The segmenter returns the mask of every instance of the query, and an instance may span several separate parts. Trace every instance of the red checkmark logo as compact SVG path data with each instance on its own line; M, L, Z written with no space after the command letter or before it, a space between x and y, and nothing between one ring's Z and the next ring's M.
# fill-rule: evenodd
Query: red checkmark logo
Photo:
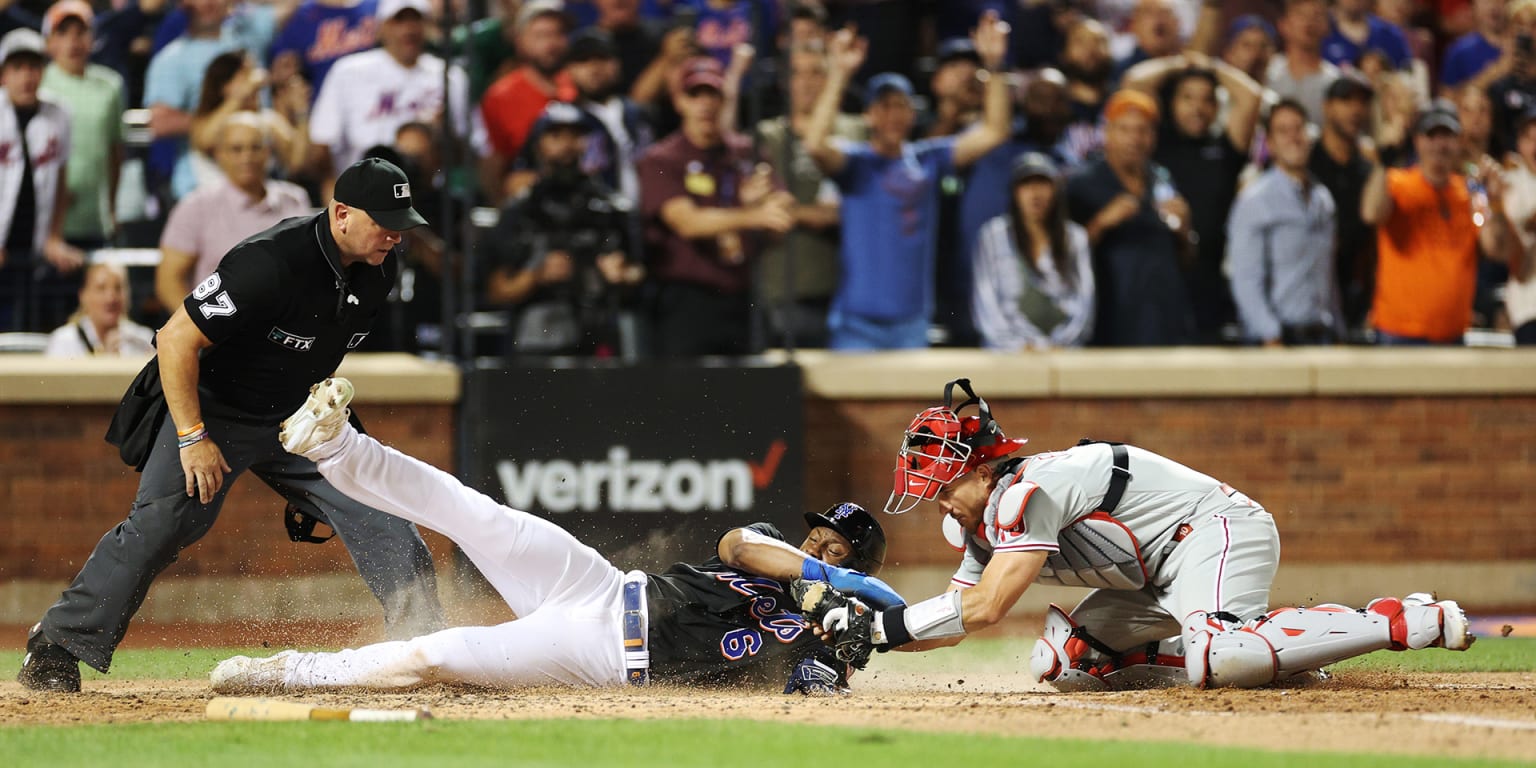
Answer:
M752 475L754 488L761 489L767 487L774 477L783 457L787 450L787 445L781 438L771 442L767 455L761 462L753 461L748 462Z

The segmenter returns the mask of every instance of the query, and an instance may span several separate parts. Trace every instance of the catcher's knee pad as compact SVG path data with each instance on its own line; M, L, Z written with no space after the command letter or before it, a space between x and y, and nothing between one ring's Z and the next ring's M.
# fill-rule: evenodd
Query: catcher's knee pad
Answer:
M1063 692L1102 690L1108 689L1106 683L1092 672L1083 668L1082 660L1089 650L1087 643L1073 633L1077 627L1064 610L1052 603L1047 612L1043 634L1036 642L1030 658L1030 671L1036 681L1046 683Z
M1274 649L1265 638L1253 632L1237 628L1236 623L1203 611L1196 611L1186 619L1183 629L1185 644L1185 667L1191 683L1200 688L1229 687L1255 687L1274 682L1279 672L1279 665Z

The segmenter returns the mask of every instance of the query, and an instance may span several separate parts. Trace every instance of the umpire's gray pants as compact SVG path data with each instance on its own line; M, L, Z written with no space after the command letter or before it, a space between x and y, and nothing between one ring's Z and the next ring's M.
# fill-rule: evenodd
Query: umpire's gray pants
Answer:
M131 619L141 605L153 580L214 525L224 499L238 477L248 468L285 498L301 501L319 513L347 547L362 578L384 607L384 618L391 637L411 637L443 627L431 555L413 524L349 499L322 478L312 461L285 452L277 440L277 424L229 412L204 396L204 419L210 439L215 440L232 470L209 505L186 495L174 421L166 417L143 473L129 518L104 535L72 584L42 618L43 635L95 669L105 673ZM273 514L273 528L279 527L279 516Z

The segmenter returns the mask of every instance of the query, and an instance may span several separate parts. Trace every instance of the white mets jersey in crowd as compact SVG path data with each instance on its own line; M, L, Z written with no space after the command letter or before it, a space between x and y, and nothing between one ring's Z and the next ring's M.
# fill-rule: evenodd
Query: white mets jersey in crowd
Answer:
M952 581L959 587L975 586L994 553L1040 551L1050 553L1037 583L1118 590L1137 590L1147 586L1166 587L1175 575L1163 567L1176 547L1193 531L1203 525L1225 525L1223 515L1240 507L1244 514L1263 513L1253 501L1230 486L1169 459L1133 446L1124 446L1128 459L1129 480L1119 502L1111 512L1102 510L1113 471L1113 445L1092 442L1063 451L1038 454L1004 465L978 531L962 532L954 519L945 517L945 534L952 547L963 548L964 558Z
M404 66L382 48L346 55L335 62L322 85L313 107L310 124L311 141L328 146L337 173L359 160L368 149L376 145L394 146L398 127L411 122L434 123L444 106L444 60L424 52L410 68ZM453 66L448 73L452 94L452 127L459 136L469 135L471 129L467 91L467 78L459 67ZM470 142L478 148L483 144L483 131L477 119Z

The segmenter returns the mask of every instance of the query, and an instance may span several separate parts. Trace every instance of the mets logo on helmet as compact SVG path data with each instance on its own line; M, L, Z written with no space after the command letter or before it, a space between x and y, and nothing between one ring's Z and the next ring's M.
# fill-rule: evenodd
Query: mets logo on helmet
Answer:
M850 516L854 512L854 507L849 504L845 503L839 505L831 511L829 516L831 520L835 521L844 519Z

